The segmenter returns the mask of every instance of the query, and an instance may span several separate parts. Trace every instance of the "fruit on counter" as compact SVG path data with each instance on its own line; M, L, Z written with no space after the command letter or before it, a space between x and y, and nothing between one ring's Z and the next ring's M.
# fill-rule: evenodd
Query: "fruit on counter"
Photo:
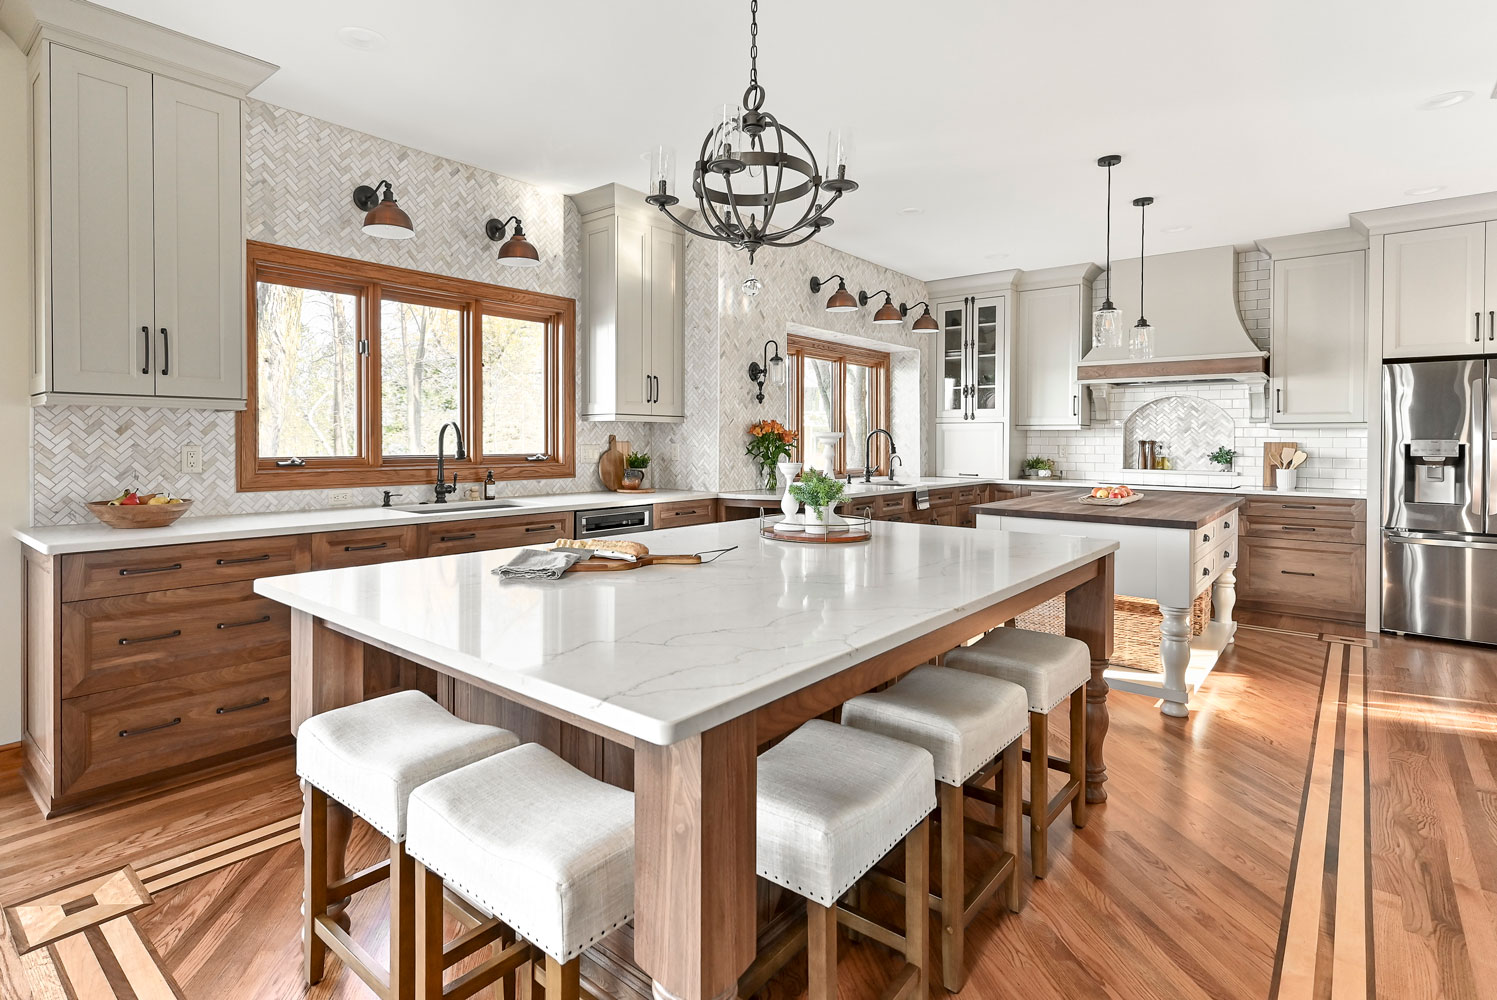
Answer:
M137 490L125 490L118 496L108 501L109 506L165 505L170 504L179 504L183 502L180 498L173 497L166 493L158 493L142 494Z
M1125 499L1134 495L1134 491L1126 485L1117 485L1113 486L1102 486L1095 488L1091 491L1091 497L1098 499Z

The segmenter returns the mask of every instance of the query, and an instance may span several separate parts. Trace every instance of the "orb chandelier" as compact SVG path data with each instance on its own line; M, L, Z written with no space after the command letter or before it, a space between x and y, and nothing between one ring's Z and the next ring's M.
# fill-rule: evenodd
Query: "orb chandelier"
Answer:
M847 135L836 129L829 136L825 178L812 151L800 135L763 109L766 94L757 77L758 0L751 0L750 63L749 83L740 106L727 106L706 136L693 170L692 190L705 231L689 225L668 210L680 200L674 195L674 152L668 147L656 147L649 156L650 170L646 199L684 230L699 237L724 242L748 251L750 263L760 247L792 247L806 242L834 223L825 213L843 194L856 190L859 185L846 177ZM778 225L775 213L784 206ZM785 215L796 215L787 225Z

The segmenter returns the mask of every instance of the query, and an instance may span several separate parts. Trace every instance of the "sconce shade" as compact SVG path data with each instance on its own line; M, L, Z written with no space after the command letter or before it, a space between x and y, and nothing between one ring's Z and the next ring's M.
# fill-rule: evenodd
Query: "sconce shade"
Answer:
M388 181L381 181L374 187L364 185L356 188L353 195L355 205L366 212L362 228L364 234L385 239L407 239L414 236L413 224L408 214L400 208Z
M517 267L537 267L540 263L538 252L534 245L528 241L525 235L522 222L516 216L506 220L490 218L485 225L485 233L491 241L504 240L498 254L498 261L502 266ZM514 234L505 240L508 225L511 220L514 224Z
M830 313L853 312L859 308L856 298L846 289L845 282L839 281L839 287L827 300L825 311Z
M873 320L874 325L892 325L902 323L903 316L899 308L893 304L890 298L886 295L885 301L875 313Z
M912 327L913 331L921 333L934 333L939 332L940 328L938 322L931 314L928 306L926 306L921 316L917 318Z

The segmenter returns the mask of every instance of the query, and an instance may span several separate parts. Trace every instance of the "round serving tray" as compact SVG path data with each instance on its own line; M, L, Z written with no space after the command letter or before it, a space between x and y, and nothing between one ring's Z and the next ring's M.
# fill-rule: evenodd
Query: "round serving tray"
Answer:
M781 541L812 544L837 544L868 541L872 536L872 519L841 514L844 524L831 526L824 532L813 532L805 522L799 522L804 515L795 515L798 522L782 530L781 523L787 519L782 515L765 515L759 517L759 530L762 537Z

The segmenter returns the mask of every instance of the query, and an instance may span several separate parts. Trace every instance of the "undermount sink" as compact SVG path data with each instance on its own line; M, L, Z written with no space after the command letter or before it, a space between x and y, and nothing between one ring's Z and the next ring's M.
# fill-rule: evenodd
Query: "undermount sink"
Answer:
M451 501L443 504L427 503L416 505L399 505L381 509L397 513L428 514L453 514L494 509L515 508L522 505L509 501Z

